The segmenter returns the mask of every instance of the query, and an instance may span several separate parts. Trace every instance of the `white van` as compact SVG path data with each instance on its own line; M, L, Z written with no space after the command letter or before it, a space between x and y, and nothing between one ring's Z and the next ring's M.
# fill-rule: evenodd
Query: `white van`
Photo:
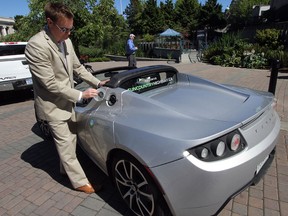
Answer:
M32 88L32 79L27 62L24 55L25 49L27 42L1 42L0 45L0 92L3 91L19 90Z

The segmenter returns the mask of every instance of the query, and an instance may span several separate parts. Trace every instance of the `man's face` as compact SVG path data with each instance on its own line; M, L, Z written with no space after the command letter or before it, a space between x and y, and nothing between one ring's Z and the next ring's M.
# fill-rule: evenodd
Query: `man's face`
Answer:
M69 36L71 32L72 31L74 30L73 23L73 19L69 19L65 17L59 17L59 19L55 22L53 21L49 18L47 18L47 23L50 31L53 36L57 42L60 42L66 40Z

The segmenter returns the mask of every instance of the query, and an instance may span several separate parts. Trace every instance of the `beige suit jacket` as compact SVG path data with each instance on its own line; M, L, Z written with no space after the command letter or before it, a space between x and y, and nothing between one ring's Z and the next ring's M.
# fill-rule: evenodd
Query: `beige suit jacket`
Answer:
M66 60L57 42L53 41L48 29L44 29L30 39L26 47L25 53L32 76L35 101L35 110L38 117L43 120L50 121L57 121L68 120L74 111L74 106L80 95L80 91L74 89L73 73L83 79L93 87L96 88L100 81L87 71L83 65L81 65L76 55L70 39L64 40L64 48L66 56Z

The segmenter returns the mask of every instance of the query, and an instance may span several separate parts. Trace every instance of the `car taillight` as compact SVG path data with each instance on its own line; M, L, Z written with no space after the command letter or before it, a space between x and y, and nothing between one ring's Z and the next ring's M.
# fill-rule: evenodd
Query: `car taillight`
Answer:
M216 139L185 151L184 156L187 157L188 152L197 158L204 161L216 161L221 159L230 157L240 152L240 151L244 150L247 145L246 141L245 141L238 130L235 130L235 131L220 137Z
M209 150L207 148L203 148L201 151L201 158L205 158L204 159L208 157L209 154Z
M223 155L226 149L226 147L224 146L226 146L224 142L222 141L220 141L217 146L216 149L216 155L219 157Z
M241 139L239 134L234 134L232 138L231 137L230 145L230 149L233 151L237 151L239 148L241 143Z

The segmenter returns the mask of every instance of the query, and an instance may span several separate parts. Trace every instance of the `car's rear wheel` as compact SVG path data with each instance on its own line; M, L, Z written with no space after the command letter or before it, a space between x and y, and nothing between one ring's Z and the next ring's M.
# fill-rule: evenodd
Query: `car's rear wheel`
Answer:
M156 187L152 179L147 173L144 167L136 160L132 157L126 154L117 157L113 162L112 173L114 182L122 198L126 203L131 210L138 216L157 216L167 216L171 215L170 211L165 202L162 195Z

